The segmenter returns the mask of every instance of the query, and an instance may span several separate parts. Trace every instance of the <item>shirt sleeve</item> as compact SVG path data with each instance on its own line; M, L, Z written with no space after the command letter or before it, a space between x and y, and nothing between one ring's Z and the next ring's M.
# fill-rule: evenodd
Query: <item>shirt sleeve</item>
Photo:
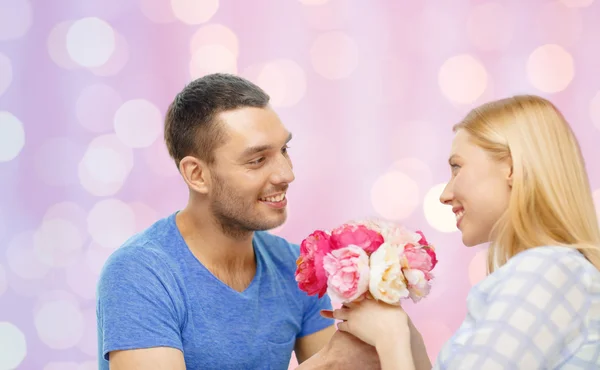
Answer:
M97 302L98 327L102 357L107 361L110 351L166 346L183 350L180 332L181 310L178 310L178 304L183 300L175 294L178 290L176 282L166 263L159 253L151 249L134 248L124 248L112 254L104 267L98 283Z
M571 357L584 342L586 334L585 317L591 306L591 299L588 290L589 282L581 272L585 269L582 262L583 258L570 253L549 253L534 251L526 251L514 257L515 261L509 266L491 287L487 295L468 308L473 319L472 325L463 325L450 341L448 350L436 369L534 369L549 368L553 365L558 367L567 359Z
M320 311L323 310L332 310L332 305L329 297L326 293L320 300L317 295L308 297L306 304L307 308L304 313L301 332L296 336L299 338L317 332L330 326L334 325L335 321L321 316Z

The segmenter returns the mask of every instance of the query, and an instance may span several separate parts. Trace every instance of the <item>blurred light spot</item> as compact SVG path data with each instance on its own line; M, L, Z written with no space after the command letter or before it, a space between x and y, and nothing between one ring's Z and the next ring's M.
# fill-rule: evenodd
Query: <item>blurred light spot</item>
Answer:
M306 75L302 68L295 62L290 60L280 59L265 64L261 69L258 75L253 80L271 96L271 104L275 107L290 107L298 103L306 93Z
M427 188L431 185L432 179L432 175L431 170L427 164L421 160L417 158L404 158L392 163L391 170L397 171L407 175L408 177L417 182L419 188Z
M129 46L125 38L120 34L115 32L115 47L114 51L106 63L98 67L94 67L90 68L91 72L99 76L110 76L115 75L120 72L127 63L129 58Z
M70 265L74 262L82 251L84 240L84 234L75 225L68 221L58 218L50 218L43 221L41 225L34 233L34 250L37 258L43 263L52 267L62 267Z
M418 206L420 199L419 189L418 184L404 173L396 171L390 171L377 179L373 185L371 191L371 199L374 209L381 217L391 220L402 220L408 218Z
M316 72L325 78L330 79L342 79L348 77L358 67L358 58L359 54L358 47L354 40L347 35L339 31L332 31L319 35L313 43L310 49L310 55L311 63Z
M529 80L534 87L541 91L548 93L555 93L563 90L572 82L574 75L574 62L572 57L565 49L558 45L548 44L536 48L530 55L527 62L527 71Z
M77 183L78 180L77 173L78 160L83 154L84 149L68 137L47 138L36 150L34 161L34 167L36 172L44 183L53 186L64 186Z
M129 174L133 166L133 156L132 149L123 144L115 135L110 134L98 137L90 143L82 159L79 163L79 178L82 185L87 191L96 196L105 196L112 195L119 191Z
M539 38L538 41L541 44L560 44L562 47L574 45L581 36L583 29L583 22L579 9L566 7L563 3L557 2L548 2L540 5L536 12L536 16L534 28Z
M25 335L18 327L9 322L0 322L0 369L4 370L13 369L17 369L26 356L27 352L27 347Z
M67 49L66 38L73 21L66 21L60 23L53 27L53 28L49 34L47 41L47 46L48 52L52 60L60 67L66 69L75 69L81 66L72 60Z
M85 67L97 67L103 65L109 60L113 53L115 48L115 35L111 26L105 21L95 17L88 17L76 21L70 26L66 36L66 45L67 51L72 60Z
M62 350L74 347L81 339L84 329L84 325L83 316L77 304L70 299L66 299L54 298L55 299L42 300L34 316L35 327L38 335L42 342L50 348L56 350Z
M307 5L311 6L316 5L321 5L325 4L329 2L329 0L297 0L304 5Z
M224 73L237 74L237 60L233 52L223 45L206 45L197 49L194 53L191 59L189 68L192 79L195 79L213 73Z
M90 211L87 218L88 230L94 241L103 247L114 249L121 245L130 237L134 234L136 225L135 220L135 214L129 205L118 199L105 199L96 203Z
M48 208L43 216L43 220L61 219L69 221L72 224L79 230L84 234L87 229L87 224L85 220L87 216L87 212L78 204L74 202L64 201L66 202L60 202L53 205Z
M428 318L415 324L422 336L427 349L427 353L430 358L437 358L438 354L445 344L451 337L453 333L446 323L435 319Z
M114 122L114 127L116 135L124 144L132 148L142 148L150 146L159 136L162 130L162 115L158 108L147 100L139 99L134 99L126 102L121 105L115 113Z
M3 266L1 264L0 267L0 297L7 291L8 285L6 272Z
M77 346L84 354L95 357L97 354L98 349L97 345L97 341L96 308L91 308L83 311L84 325L84 332L82 337L80 341ZM78 370L82 370L88 367L83 364L81 364ZM89 369L97 369L93 367L89 367Z
M468 271L469 280L472 286L474 286L485 278L487 274L487 249L485 249L477 252L474 256L469 264Z
M229 28L221 24L209 24L198 29L193 35L190 42L190 54L194 55L197 50L207 45L219 45L225 47L232 53L235 58L237 58L239 53L239 42L235 33Z
M468 35L472 43L481 50L502 50L508 47L512 39L514 30L514 16L507 10L503 4L496 2L487 2L473 7L469 15L467 22L467 29Z
M10 113L5 111L0 111L0 162L6 162L12 160L17 157L23 148L25 141L25 134L23 125L19 119Z
M77 262L68 266L65 270L66 283L69 288L80 297L89 300L95 299L96 287L98 275L86 262L86 255L81 255Z
M173 10L169 1L163 0L140 0L140 7L142 12L147 18L153 22L158 23L169 23L175 20L175 15L173 14Z
M48 265L41 262L37 257L33 247L34 245L34 232L29 231L17 234L12 238L8 245L6 252L8 267L18 276L24 279L38 279L46 276L50 269Z
M425 196L423 206L426 219L431 226L437 230L443 232L452 232L457 231L455 215L453 213L450 206L442 204L439 199L442 192L446 185L445 183L441 184L437 184L430 189Z
M170 156L167 148L163 140L156 140L152 145L144 150L144 155L148 168L154 173L163 176L177 176L180 174L174 161Z
M105 263L108 258L114 251L118 246L117 244L113 249L100 246L97 242L92 242L88 247L86 251L86 263L91 270L97 275L100 274Z
M43 370L80 370L79 365L78 363L74 362L50 362L44 366Z
M117 110L122 103L121 97L117 91L111 87L101 83L88 86L83 89L76 103L76 114L80 124L89 131L95 133L102 133L112 131L113 127L113 119Z
M438 82L442 92L445 97L452 102L462 104L470 104L477 100L484 92L486 88L488 80L487 72L481 62L470 55L463 54L452 57L444 62L439 71L438 78Z
M6 56L0 52L0 96L6 92L12 81L13 76L12 65L10 59Z
M560 0L562 3L569 7L573 7L577 8L582 7L587 7L591 5L594 1L595 0Z
M194 0L171 0L171 6L174 14L178 19L184 23L192 25L204 23L210 20L216 13L219 7L219 0L204 0L200 1Z
M135 232L139 232L144 230L149 227L158 220L159 216L157 212L148 205L144 203L140 202L132 202L128 204L134 214L135 220Z
M29 0L0 0L0 41L17 39L25 35L30 28L32 23L32 8Z
M592 99L590 103L589 109L589 113L593 124L599 131L600 129L600 91L596 93L596 94Z

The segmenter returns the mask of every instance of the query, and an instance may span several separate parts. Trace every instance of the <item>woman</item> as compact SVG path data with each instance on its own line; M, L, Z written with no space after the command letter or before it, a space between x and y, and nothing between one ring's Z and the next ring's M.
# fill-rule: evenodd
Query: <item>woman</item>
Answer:
M450 157L451 177L440 198L442 203L452 207L465 245L471 247L489 241L488 276L471 290L467 299L468 313L464 322L441 350L434 369L600 369L600 231L586 172L578 143L563 116L548 100L534 96L517 96L486 104L470 112L465 119L454 127L455 136ZM431 368L423 346L413 343L418 334L410 336L410 320L402 309L371 300L364 300L359 303L334 311L334 318L343 320L338 327L375 346L383 369Z

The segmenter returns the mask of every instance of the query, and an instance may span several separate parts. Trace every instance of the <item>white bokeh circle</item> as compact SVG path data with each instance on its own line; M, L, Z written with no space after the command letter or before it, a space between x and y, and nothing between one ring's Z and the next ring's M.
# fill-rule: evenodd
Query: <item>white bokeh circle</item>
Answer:
M237 35L231 29L224 25L215 23L213 24L208 24L199 28L193 35L190 42L190 53L191 55L195 54L197 50L207 45L220 45L228 49L232 53L235 58L237 58L239 54L239 41Z
M56 298L42 302L37 310L34 314L34 322L37 334L43 343L50 348L56 350L64 350L76 346L83 336L84 328L83 314L77 304L70 299L64 299Z
M446 185L445 183L435 185L426 193L423 204L424 214L427 221L432 227L441 232L446 232L446 233L458 231L456 224L456 218L452 211L450 206L442 204L440 201L440 196Z
M102 83L97 83L86 87L82 90L75 104L76 115L80 124L89 131L95 133L105 133L113 130L113 119L116 112L123 102L119 93L112 87Z
M359 60L359 50L355 41L348 35L340 31L331 31L319 35L314 41L310 49L310 57L311 63L315 71L324 78L335 80L349 77L358 66Z
M7 90L12 82L13 74L12 64L10 60L7 56L0 52L0 96L2 96Z
M171 0L171 5L173 13L177 19L186 24L195 25L207 22L215 15L219 7L219 0L204 0L200 1L194 0Z
M54 63L62 68L70 70L80 68L81 66L72 60L67 49L66 38L73 21L65 21L55 25L49 33L46 44L49 55Z
M135 214L131 207L126 203L117 199L105 199L94 204L87 217L88 231L94 241L101 246L105 248L116 249L130 237L135 233L136 225Z
M23 37L31 27L33 19L33 13L31 4L29 0L0 0L0 41L13 40Z
M85 236L82 230L78 229L76 225L67 220L60 218L46 218L35 232L33 238L36 257L43 263L51 267L63 267L68 266L74 263L82 252Z
M69 55L73 61L82 66L87 67L98 67L106 63L112 55L115 49L116 40L115 33L110 25L105 21L96 17L86 17L73 22L70 26L66 34L66 48Z
M420 199L420 194L418 184L404 173L397 171L391 171L381 176L376 180L371 189L371 201L374 209L381 217L391 220L403 220L409 217L419 205Z
M275 107L290 107L298 103L304 96L306 92L306 75L302 67L292 60L280 59L265 64L256 78L257 84L267 92L271 98L270 103Z
M95 138L89 145L83 157L79 163L78 170L79 179L83 187L90 193L97 196L105 196L112 195L120 190L132 169L133 165L133 153L131 148L127 146L114 134L107 134Z
M155 105L148 101L143 99L135 99L124 102L117 110L114 117L114 129L117 137L126 145L132 148L144 148L149 146L158 138L162 131L162 115L159 109Z
M574 60L570 53L561 46L554 44L547 44L536 48L529 56L527 62L527 73L530 83L539 90L548 93L555 93L566 89L572 81L574 77Z
M194 53L191 58L189 66L191 78L194 79L213 73L224 73L237 74L237 57L230 49L225 46L216 44L209 44L198 48Z
M22 330L10 322L2 321L0 324L0 370L17 369L27 355L27 343L26 338Z
M0 162L7 162L16 158L24 147L25 143L25 130L21 121L11 113L4 111L0 111Z
M471 104L481 97L485 91L488 84L488 75L484 66L479 60L472 56L467 54L463 54L451 57L444 62L441 67L438 74L438 83L442 93L449 101L460 104Z

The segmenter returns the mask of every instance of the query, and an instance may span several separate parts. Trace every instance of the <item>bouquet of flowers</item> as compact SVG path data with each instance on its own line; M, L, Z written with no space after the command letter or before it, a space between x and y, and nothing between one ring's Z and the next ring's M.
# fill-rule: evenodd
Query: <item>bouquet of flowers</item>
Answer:
M344 224L331 231L316 230L303 240L300 247L300 255L297 261L296 280L300 289L310 295L318 294L321 298L326 292L332 300L343 304L351 302L370 294L374 299L395 305L400 304L401 299L410 298L416 303L428 294L433 276L431 272L437 263L435 248L429 244L421 231L412 232L401 226L388 222L375 220Z

